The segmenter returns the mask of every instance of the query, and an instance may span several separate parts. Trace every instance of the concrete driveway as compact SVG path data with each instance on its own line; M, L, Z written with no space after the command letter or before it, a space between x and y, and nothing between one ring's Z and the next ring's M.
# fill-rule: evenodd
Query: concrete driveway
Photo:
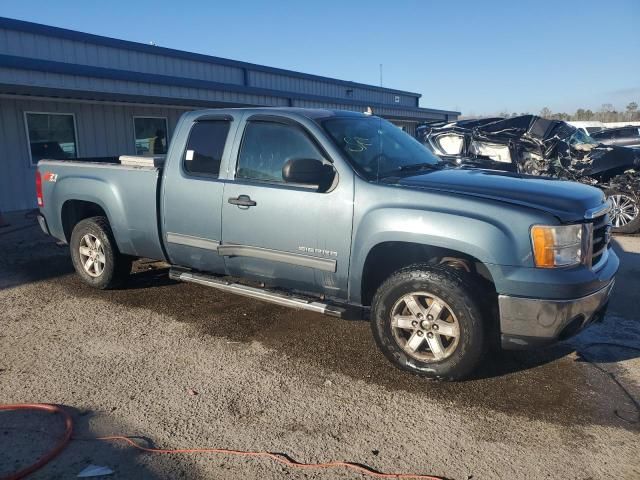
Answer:
M267 460L216 455L149 455L119 443L89 440L99 435L116 434L138 435L144 445L169 448L215 447L282 452L304 463L346 459L381 471L431 474L453 479L561 478L565 479L640 478L639 410L640 378L640 238L619 237L614 244L623 261L607 319L566 344L534 353L510 353L490 359L474 380L453 384L430 382L396 371L375 348L367 322L352 322L277 307L190 284L171 283L161 265L139 262L127 289L103 292L89 289L73 273L68 252L40 233L32 219L12 218L12 226L0 229L0 403L48 402L67 406L75 421L75 438L59 457L32 478L73 478L89 464L109 466L115 473L110 478L313 478L363 478L360 474L340 469L332 471L292 469ZM62 431L57 418L44 414L0 413L0 477L42 452Z

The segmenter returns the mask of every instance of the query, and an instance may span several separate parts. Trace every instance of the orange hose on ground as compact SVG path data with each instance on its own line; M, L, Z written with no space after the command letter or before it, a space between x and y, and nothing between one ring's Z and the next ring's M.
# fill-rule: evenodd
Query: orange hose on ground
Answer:
M292 460L283 454L274 453L263 451L251 451L211 448L183 449L170 449L148 448L139 445L130 438L125 436L108 436L95 438L98 440L111 441L118 440L123 441L135 448L148 453L161 454L180 454L203 453L215 453L239 456L257 457L268 458L282 464L292 467L307 469L322 469L342 467L354 470L374 478L384 478L424 480L443 480L443 478L429 475L397 473L384 473L375 471L369 467L349 462L337 461L325 463L303 463Z
M62 438L52 449L30 466L4 477L0 478L0 480L19 480L39 469L53 459L63 450L70 440L73 432L73 422L70 415L63 409L59 406L48 404L35 404L18 404L0 405L0 411L27 410L45 411L51 413L57 413L62 415L65 423L65 432Z
M176 449L169 449L149 448L141 446L128 437L124 436L103 436L86 440L117 441L123 441L135 448L148 453L157 454L178 454L211 453L239 456L267 458L290 467L305 469L347 468L375 478L386 478L424 480L443 480L442 477L428 475L396 473L386 473L378 472L366 466L349 462L338 461L325 463L303 463L293 460L282 454L260 451L250 451L214 448ZM45 404L16 404L12 405L0 405L0 411L19 410L40 410L63 415L65 423L65 432L63 438L57 443L55 447L29 467L1 478L0 480L18 480L39 469L59 454L70 441L73 430L73 423L70 415L63 409L55 405Z

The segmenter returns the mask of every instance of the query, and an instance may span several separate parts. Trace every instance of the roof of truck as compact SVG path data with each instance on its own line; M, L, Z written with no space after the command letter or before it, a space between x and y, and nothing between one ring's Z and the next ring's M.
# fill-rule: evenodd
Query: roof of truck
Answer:
M310 119L316 119L332 117L370 117L371 115L360 112L345 110L326 109L314 108L286 107L243 107L239 108L233 108L211 109L192 111L198 114L209 113L213 114L218 113L245 111L257 114L294 114L306 117Z

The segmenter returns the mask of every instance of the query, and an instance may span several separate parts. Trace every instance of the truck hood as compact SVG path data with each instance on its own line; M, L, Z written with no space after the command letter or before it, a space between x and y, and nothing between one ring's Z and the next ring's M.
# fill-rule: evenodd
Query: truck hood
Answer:
M564 223L583 220L586 211L602 205L605 197L600 190L578 183L491 170L456 168L446 168L414 176L388 179L389 183L399 187L427 190L434 190L489 199L544 211L556 216Z

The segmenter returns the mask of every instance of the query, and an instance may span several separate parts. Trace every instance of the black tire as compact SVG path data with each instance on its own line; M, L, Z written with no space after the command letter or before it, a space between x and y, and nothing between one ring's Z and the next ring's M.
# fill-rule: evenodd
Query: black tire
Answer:
M634 219L623 225L616 226L615 217L615 213L613 210L610 214L612 222L612 230L614 233L631 234L636 233L640 231L640 211L636 214ZM605 196L609 199L613 196L620 196L635 204L636 209L640 209L640 205L634 195L616 188L610 188L605 191Z
M453 381L464 379L477 367L486 349L486 335L479 303L472 297L473 288L461 274L455 270L423 264L417 264L399 270L390 277L379 287L372 302L371 325L374 337L379 347L384 354L396 367L420 376L436 379ZM458 330L457 343L449 343L451 350L446 357L439 359L422 360L408 354L395 337L391 319L394 306L402 305L402 298L413 292L425 292L442 300L457 320ZM415 330L407 335L419 334ZM445 337L442 343L451 340ZM422 355L430 355L428 351ZM422 335L430 334L423 331Z
M110 289L115 288L123 284L131 271L132 258L120 253L114 239L113 234L107 219L101 216L97 216L82 220L76 224L72 232L70 246L72 260L75 270L85 283L97 289ZM80 246L87 234L99 240L104 258L104 266L98 275L94 270L91 275L85 268L81 257Z

